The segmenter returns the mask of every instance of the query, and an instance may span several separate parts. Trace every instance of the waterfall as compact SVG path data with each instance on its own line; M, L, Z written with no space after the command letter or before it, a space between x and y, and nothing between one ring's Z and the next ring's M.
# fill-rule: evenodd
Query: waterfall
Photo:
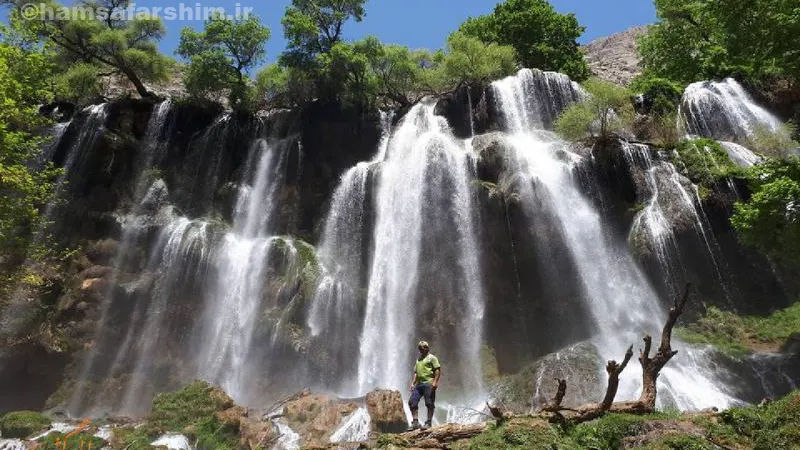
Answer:
M549 98L527 97L531 82L526 72L494 83L492 87L508 133L506 177L513 179L528 218L532 223L548 218L558 224L562 234L548 239L562 239L579 274L579 282L594 324L594 341L603 359L620 359L629 345L639 340L639 333L646 332L656 335L665 317L656 294L634 261L628 249L614 240L604 225L601 215L581 192L575 168L582 157L572 152L567 144L537 125L544 121L530 120L540 114L529 104L563 102ZM661 375L661 403L666 397L681 409L699 409L711 406L727 406L733 401L700 366L693 350L685 348L681 358L675 358ZM619 393L621 400L636 397L641 385L641 369L632 364L627 375L622 380ZM565 88L553 92L569 93L565 83Z
M708 81L695 83L688 86L685 91L680 105L679 114L689 134L721 140L743 141L754 134L759 128L774 132L780 131L782 124L780 120L765 109L754 102L752 98L737 81L730 77L720 82Z
M474 159L463 143L454 139L444 119L434 114L435 102L426 101L413 107L391 135L377 180L375 199L376 217L373 231L374 249L371 260L363 327L359 345L358 383L361 393L380 386L404 391L409 381L416 342L423 337L433 341L433 351L439 354L444 365L450 365L450 384L468 386L469 392L477 392L481 386L480 357L484 307L483 289L479 261L471 184ZM420 335L423 330L438 332L436 336Z
M223 389L235 398L242 398L246 390L248 371L248 360L251 356L251 343L256 323L260 316L259 307L263 293L265 272L272 243L269 233L272 229L275 214L278 208L277 191L281 184L285 153L259 138L252 146L250 153L249 174L240 186L234 212L232 230L225 234L214 261L216 276L211 285L205 301L205 316L197 335L200 343L200 353L196 359L198 370L204 379L220 384Z
M344 420L343 424L332 434L329 440L332 443L337 443L360 442L367 441L369 438L371 419L366 407L360 407Z
M741 167L751 167L763 161L763 159L750 150L743 146L732 142L720 141L719 143L727 153L731 161L735 164Z
M307 326L313 338L330 343L336 343L339 349L331 349L335 356L334 360L342 365L343 370L334 370L326 378L330 378L329 388L346 381L346 385L338 387L355 396L357 388L354 381L356 361L354 361L352 349L357 347L363 314L363 274L366 263L370 209L368 194L376 170L385 157L390 138L393 113L381 112L382 136L376 156L368 162L361 162L347 171L341 178L339 185L333 195L318 252L323 272L314 296L307 320Z

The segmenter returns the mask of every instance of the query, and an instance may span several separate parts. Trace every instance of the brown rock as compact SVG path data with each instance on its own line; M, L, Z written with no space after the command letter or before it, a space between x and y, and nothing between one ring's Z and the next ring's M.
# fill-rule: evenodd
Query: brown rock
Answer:
M273 431L272 425L268 422L251 420L244 417L240 424L240 447L246 449L251 450L271 448L273 443L277 440L278 436Z
M235 406L223 411L218 412L215 414L218 420L226 427L235 430L239 430L242 420L248 416L248 411L245 407Z
M99 265L94 265L83 271L78 274L78 279L83 280L95 278L106 278L110 277L114 273L114 269L110 267Z
M359 407L354 402L347 402L322 394L314 394L305 392L285 404L284 409L284 415L290 427L301 436L304 448L318 446L325 446L329 441L330 437L340 426L346 417L353 413Z
M382 433L397 433L405 431L408 426L401 395L398 391L382 390L376 390L366 395L367 408L371 419L372 429Z
M598 39L583 47L586 54L587 61L593 74L603 80L620 85L627 86L633 78L641 72L640 59L638 52L638 38L647 33L648 27L643 27L637 27L603 38Z
M86 250L87 256L92 263L99 264L108 264L112 262L119 249L119 243L113 239L104 239L102 240L94 241L89 244Z

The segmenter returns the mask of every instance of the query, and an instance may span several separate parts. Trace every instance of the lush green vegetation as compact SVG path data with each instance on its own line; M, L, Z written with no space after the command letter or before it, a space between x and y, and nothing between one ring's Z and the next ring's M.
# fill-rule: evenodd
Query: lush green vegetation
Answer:
M748 201L737 204L731 222L742 242L757 249L781 262L800 265L800 158L793 157L786 159L774 159L753 168L749 173L749 178L753 192L752 196Z
M461 30L466 34L477 38L485 42L511 46L516 52L519 66L561 72L567 74L575 81L585 81L589 76L589 68L576 40L583 34L585 28L580 25L574 14L559 14L547 0L508 0L497 5L491 14L470 19L462 25Z
M703 138L699 139L685 139L677 143L672 154L672 161L681 172L694 182L706 187L710 186L719 180L735 176L743 176L745 171L731 161L726 151L717 141Z
M769 350L776 351L793 333L797 333L800 328L800 302L786 309L777 311L768 316L742 316L710 306L706 311L697 321L677 330L682 339L694 343L705 343L713 345L727 354L738 357L757 351Z
M117 75L125 78L132 83L139 95L143 97L151 96L149 89L145 86L145 82L165 80L173 61L159 52L157 44L166 31L160 18L139 14L129 19L124 12L132 3L127 0L102 0L79 2L84 4L96 6L110 12L103 18L86 14L70 17L60 14L47 14L46 11L57 11L64 6L51 0L33 2L25 0L15 0L17 6L25 4L42 9L41 19L27 20L20 18L18 9L11 13L11 21L52 45L59 66L65 70L61 78L65 85L64 95L81 101L91 94L98 95L100 91L99 80L102 76ZM29 9L26 14L32 14Z
M633 121L634 112L630 92L626 89L598 79L590 79L582 85L589 95L588 99L582 102L572 104L560 115L555 125L556 131L564 138L570 140L580 140L588 138L599 141L605 141L613 136L629 129Z
M550 426L545 422L532 420L518 419L504 425L492 426L485 432L473 439L465 449L474 450L504 449L515 450L577 450L581 448L556 428Z
M0 418L0 432L4 438L26 438L37 432L47 428L51 422L48 417L38 412L29 411L8 412Z
M198 32L190 27L183 28L177 53L190 61L184 76L184 82L189 93L196 97L219 96L227 91L230 105L236 109L246 108L252 96L251 84L247 73L261 63L266 55L265 45L270 36L270 30L262 24L256 16L239 19L228 18L217 14L207 22L204 31Z
M738 74L754 80L764 80L774 77L780 77L796 83L800 77L800 15L795 0L757 0L746 2L735 0L720 0L711 2L700 0L655 0L659 21L641 41L640 50L646 73L685 84L701 80Z
M54 181L61 171L49 163L38 161L38 156L48 139L41 136L40 129L50 123L38 113L38 105L52 100L56 67L52 60L53 55L48 46L31 45L14 27L2 27L0 33L0 96L3 100L0 104L0 196L3 200L0 204L0 300L8 297L2 292L21 282L36 287L44 283L40 276L30 273L21 263L26 259L31 262L42 261L55 250L44 234L39 240L31 238L46 224L41 210L50 201L54 188Z
M800 148L800 144L791 137L797 134L797 127L792 123L787 123L778 130L774 130L765 125L757 126L744 143L746 147L753 151L772 158L783 158L787 156L787 151Z

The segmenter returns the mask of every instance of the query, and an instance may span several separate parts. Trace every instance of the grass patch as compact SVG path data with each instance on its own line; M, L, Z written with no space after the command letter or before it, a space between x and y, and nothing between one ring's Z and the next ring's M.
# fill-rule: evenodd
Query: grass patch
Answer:
M0 431L4 438L25 438L36 432L41 431L50 426L51 422L48 417L38 412L32 411L19 411L6 413L0 420Z
M637 435L643 429L643 424L649 421L676 418L676 413L669 412L646 415L608 414L598 419L575 426L569 433L574 442L582 448L601 449L616 449L621 447L624 438Z
M499 426L491 426L488 430L472 439L467 446L461 448L465 450L493 450L497 449L516 450L578 450L584 447L579 446L567 436L545 422L529 419L520 418Z
M661 438L644 446L637 447L633 450L718 450L720 447L711 443L705 439L699 436L682 434L673 434Z
M729 426L736 434L747 438L751 441L753 450L790 449L800 449L800 390L782 399L763 406L732 408L720 414L723 423Z
M143 430L144 435L134 434L130 437L138 444L144 436L155 437L159 434L166 432L181 432L197 440L197 448L201 450L232 449L236 448L239 439L238 430L224 424L217 418L216 413L226 410L234 406L232 399L222 391L202 381L195 381L178 392L160 394L154 399L152 411Z
M709 307L703 316L695 322L684 327L676 329L677 335L687 342L709 344L713 345L723 352L732 356L739 357L745 356L752 352L767 349L776 350L794 333L800 331L800 301L786 309L777 311L767 317L755 316L740 316L734 313L721 310L715 307Z

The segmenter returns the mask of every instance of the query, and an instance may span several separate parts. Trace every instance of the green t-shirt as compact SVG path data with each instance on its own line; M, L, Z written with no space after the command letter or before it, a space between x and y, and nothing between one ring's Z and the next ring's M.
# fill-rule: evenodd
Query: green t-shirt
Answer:
M438 358L431 354L429 354L423 358L422 357L417 359L415 365L415 371L417 379L416 378L417 383L431 383L434 379L434 371L441 368Z

